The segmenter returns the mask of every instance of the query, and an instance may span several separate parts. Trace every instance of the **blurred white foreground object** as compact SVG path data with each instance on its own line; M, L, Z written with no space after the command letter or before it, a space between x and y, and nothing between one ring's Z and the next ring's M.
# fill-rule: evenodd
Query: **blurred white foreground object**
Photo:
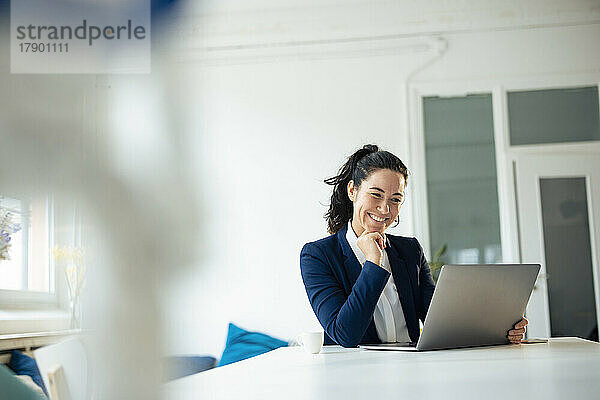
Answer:
M89 399L88 392L91 388L88 387L88 362L85 348L80 338L71 338L59 343L43 347L34 351L36 361L46 387L50 396L50 400Z

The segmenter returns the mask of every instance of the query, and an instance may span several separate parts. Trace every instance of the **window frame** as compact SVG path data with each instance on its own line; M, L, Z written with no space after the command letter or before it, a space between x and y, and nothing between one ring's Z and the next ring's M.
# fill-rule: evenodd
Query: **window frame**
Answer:
M0 289L0 311L30 310L56 310L60 308L60 285L56 285L58 272L50 250L48 258L49 270L49 282L50 286L53 290L49 292L44 292L29 290L24 290ZM29 262L28 256L29 248L29 238L27 233L29 221L29 215L23 218L23 230L25 234L23 244L23 263L21 266L21 271L24 280L28 286ZM54 201L52 195L46 195L46 213L48 220L48 241L49 249L52 249L54 244ZM24 200L19 196L14 196L6 195L9 197L19 199L28 206L32 203L28 200Z
M579 85L561 86L545 87L543 88L537 87L530 89L516 88L518 89L508 88L505 91L507 106L507 115L509 115L508 106L508 97L510 93L520 93L529 92L527 93L546 91L550 90L554 91L584 89L591 88L595 88L597 93L596 95L599 105L597 111L600 116L600 85L596 84L592 84L588 85ZM576 141L552 142L553 141L536 143L518 144L514 144L510 142L510 123L508 127L509 140L511 148L517 148L523 146L536 146L552 144L557 144L563 146L569 144L583 145L587 143L600 143L600 138L596 139L588 139Z
M456 97L471 94L492 93L492 104L500 221L501 241L503 262L520 262L520 244L514 238L518 237L518 217L514 202L515 192L514 163L519 154L528 153L538 154L559 152L576 153L600 152L600 141L588 141L581 143L557 143L522 145L510 145L507 91L555 89L588 86L598 86L600 95L600 74L577 74L561 76L540 76L520 78L488 79L477 81L437 81L409 82L407 94L409 129L409 152L412 165L412 180L416 183L409 186L410 194L418 205L413 211L414 229L429 259L432 255L429 227L429 217L427 207L422 205L428 204L423 104L423 98L432 96L447 97Z
M494 95L492 90L479 90L477 91L470 91L466 93L448 94L441 96L434 96L440 99L465 98L469 96L488 96L491 102L492 120L492 137L494 140L493 152L495 157L498 156L496 139L497 135L496 133L497 125L495 119L495 114ZM423 149L423 164L426 165L427 161L427 148L424 129L424 122L425 118L423 106L424 99L432 97L428 95L421 95L420 99L422 131ZM427 215L427 246L429 249L429 254L433 254L436 249L431 247L429 203L417 203L423 205L424 211ZM481 251L479 262L471 260L469 261L455 261L453 262L474 263L484 263L483 259L485 253ZM429 196L428 188L427 175L423 175L424 192ZM500 185L498 181L499 177L496 176L497 190L498 194L498 202L500 197ZM500 204L498 204L498 209L499 225L501 224L502 215L500 211ZM500 227L500 247L504 249L504 243L502 242L501 227ZM498 163L496 158L495 166L496 175L498 175ZM504 250L502 251L501 255L503 260L505 254ZM450 256L449 252L446 252L446 259Z

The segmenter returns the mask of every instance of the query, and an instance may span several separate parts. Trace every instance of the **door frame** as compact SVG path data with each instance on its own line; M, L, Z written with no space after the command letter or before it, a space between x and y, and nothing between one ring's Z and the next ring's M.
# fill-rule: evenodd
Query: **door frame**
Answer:
M500 232L503 263L520 263L522 259L516 194L515 165L519 156L526 155L560 153L567 155L592 153L600 155L600 140L581 143L558 143L535 145L510 145L507 92L517 90L536 90L593 86L598 87L600 105L600 73L587 74L551 75L531 76L520 78L503 78L466 81L421 81L407 82L407 101L408 113L410 167L414 184L409 186L410 196L415 199L412 213L414 232L421 242L426 255L429 260L433 253L430 241L426 171L424 127L423 120L423 98L431 96L448 97L464 96L468 94L492 94L492 104L500 226ZM596 293L598 293L598 282L594 282Z
M536 230L536 236L541 266L539 279L544 279L543 295L546 337L551 337L551 328L548 287L546 282L547 278L545 243L541 203L541 192L539 180L543 178L584 178L586 190L586 205L588 209L588 221L591 257L592 261L592 279L597 323L600 323L600 249L597 244L600 237L595 233L600 232L600 222L596 223L600 218L600 187L596 187L597 198L593 198L594 193L591 183L592 177L588 171L577 173L567 167L567 171L561 171L550 173L539 171L533 174L537 183L534 189L535 194L536 214L537 225ZM597 153L565 154L551 152L553 153L537 154L533 155L523 154L517 157L516 166L521 162L548 161L550 157L554 158L595 157ZM600 185L600 171L595 177Z
M504 262L520 262L520 249L513 239L518 237L518 225L515 200L513 163L519 154L542 154L559 152L567 154L594 153L600 154L600 141L591 141L583 143L558 143L538 145L528 145L510 146L509 135L507 92L514 90L535 90L595 86L599 87L599 104L600 102L600 74L565 75L533 77L517 79L496 79L473 81L421 81L408 83L408 91L409 145L411 180L416 182L408 187L415 206L411 212L415 232L428 256L432 255L429 232L429 218L427 206L425 147L422 99L430 96L451 97L464 96L468 94L480 94L491 93L492 99L497 181L499 201L502 254Z

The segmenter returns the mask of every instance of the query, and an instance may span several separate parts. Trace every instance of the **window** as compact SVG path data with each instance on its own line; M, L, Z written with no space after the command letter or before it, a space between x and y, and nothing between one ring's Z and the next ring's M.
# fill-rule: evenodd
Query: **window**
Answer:
M0 196L0 216L2 235L0 243L3 247L3 251L0 257L0 291L34 292L50 294L54 293L54 271L51 250L53 246L52 239L52 204L48 196L31 199L21 199L12 197ZM15 296L16 292L10 293Z
M431 250L432 254L447 244L447 253L440 259L446 263L497 263L502 261L502 255L493 121L492 100L491 94L478 94L451 98L423 97L425 148L429 226Z
M598 86L591 87L517 91L508 92L507 97L511 145L561 143L600 140L600 127Z
M551 333L552 337L569 336L576 336L584 338L593 338L593 332L597 325L595 302L593 271L593 260L590 233L587 185L592 185L583 177L539 178L540 199L542 215L546 273L552 278L547 280Z

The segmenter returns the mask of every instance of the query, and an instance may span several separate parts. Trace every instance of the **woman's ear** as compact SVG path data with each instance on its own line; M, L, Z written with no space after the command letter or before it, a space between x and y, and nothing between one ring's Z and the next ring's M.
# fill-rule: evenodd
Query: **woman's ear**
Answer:
M356 193L354 192L356 192L353 180L350 180L348 183L347 187L347 191L349 199L353 202L354 202Z

